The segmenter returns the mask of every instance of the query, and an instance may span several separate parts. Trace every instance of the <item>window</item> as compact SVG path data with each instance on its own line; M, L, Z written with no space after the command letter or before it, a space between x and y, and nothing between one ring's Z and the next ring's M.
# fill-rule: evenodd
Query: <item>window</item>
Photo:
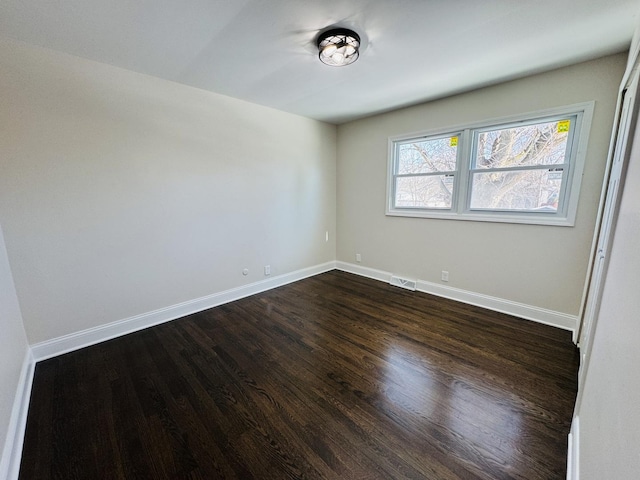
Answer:
M540 224L565 225L569 226L574 224L588 132L594 104L590 103L438 132L390 138L388 200L387 215Z
M397 143L396 184L395 206L403 208L421 208L450 209L452 204L454 180L456 172L457 158L457 136L452 137L430 138L422 140L411 140Z

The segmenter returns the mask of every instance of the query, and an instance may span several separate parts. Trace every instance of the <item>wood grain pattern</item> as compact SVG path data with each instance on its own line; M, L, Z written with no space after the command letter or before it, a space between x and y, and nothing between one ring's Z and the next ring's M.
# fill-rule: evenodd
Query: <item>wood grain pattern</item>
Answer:
M568 434L577 385L578 354L568 332L440 298L404 290L342 272L334 271L42 362L36 367L20 475L21 479L423 479L564 479Z

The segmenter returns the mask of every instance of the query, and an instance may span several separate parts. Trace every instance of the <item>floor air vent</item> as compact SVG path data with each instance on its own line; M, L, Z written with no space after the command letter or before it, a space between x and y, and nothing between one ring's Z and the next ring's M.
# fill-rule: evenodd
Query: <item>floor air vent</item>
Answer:
M395 276L392 276L390 282L391 285L397 286L406 289L414 291L416 290L416 281Z

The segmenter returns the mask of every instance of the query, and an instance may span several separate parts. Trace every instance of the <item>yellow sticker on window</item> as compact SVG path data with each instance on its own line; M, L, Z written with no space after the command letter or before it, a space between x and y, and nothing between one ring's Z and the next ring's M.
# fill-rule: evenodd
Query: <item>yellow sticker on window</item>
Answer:
M558 133L567 132L569 131L570 125L570 120L564 120L558 122L557 131Z
M450 138L450 146L453 147L458 145L458 137L456 136Z

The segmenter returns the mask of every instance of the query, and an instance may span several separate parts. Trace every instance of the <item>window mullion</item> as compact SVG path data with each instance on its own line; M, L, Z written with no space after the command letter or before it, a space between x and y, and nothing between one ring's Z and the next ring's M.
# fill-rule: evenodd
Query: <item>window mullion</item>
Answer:
M458 175L455 211L460 215L468 210L469 186L470 167L473 141L473 133L471 129L465 129L461 136L461 145L459 146L458 159Z

